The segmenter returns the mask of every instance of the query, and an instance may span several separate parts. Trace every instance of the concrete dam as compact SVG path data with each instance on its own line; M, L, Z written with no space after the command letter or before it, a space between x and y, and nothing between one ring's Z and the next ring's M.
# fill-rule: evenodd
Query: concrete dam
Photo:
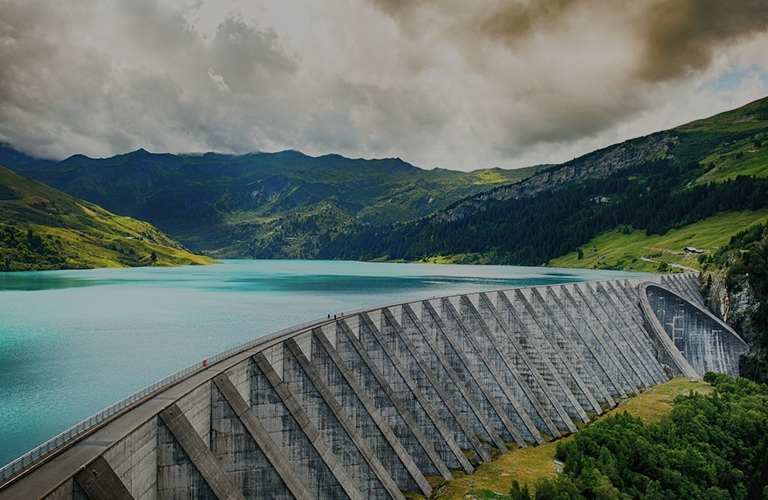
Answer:
M699 377L709 370L738 374L738 357L748 349L742 339L704 307L695 274L535 287L444 297L380 307L300 326L259 339L211 358L170 377L108 409L0 470L0 499L94 500L215 499L404 499L404 491L430 496L436 483L452 479L455 470L471 474L478 464L512 448L533 446L577 431L576 423L586 423L629 396L676 376Z

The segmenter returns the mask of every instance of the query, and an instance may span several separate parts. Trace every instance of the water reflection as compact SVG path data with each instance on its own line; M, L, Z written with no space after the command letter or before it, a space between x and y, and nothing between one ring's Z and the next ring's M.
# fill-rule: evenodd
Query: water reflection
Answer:
M22 272L0 273L0 291L35 291L61 289L113 284L116 281L103 279L101 280L91 280L78 277L62 275L59 271L40 271L36 272Z

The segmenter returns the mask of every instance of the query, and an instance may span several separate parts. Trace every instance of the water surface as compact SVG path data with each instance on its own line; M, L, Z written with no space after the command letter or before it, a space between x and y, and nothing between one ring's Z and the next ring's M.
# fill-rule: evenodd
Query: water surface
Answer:
M120 399L184 367L233 346L286 327L346 311L435 296L516 287L632 276L621 272L522 267L392 264L331 261L257 261L229 260L220 265L173 268L149 268L0 273L0 466Z

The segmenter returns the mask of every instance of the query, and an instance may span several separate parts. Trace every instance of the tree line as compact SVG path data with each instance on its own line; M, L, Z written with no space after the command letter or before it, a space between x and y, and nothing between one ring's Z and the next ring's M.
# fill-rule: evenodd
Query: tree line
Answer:
M45 269L57 269L66 261L62 253L60 239L54 239L47 235L41 235L30 228L26 228L11 221L0 220L0 271L15 271Z

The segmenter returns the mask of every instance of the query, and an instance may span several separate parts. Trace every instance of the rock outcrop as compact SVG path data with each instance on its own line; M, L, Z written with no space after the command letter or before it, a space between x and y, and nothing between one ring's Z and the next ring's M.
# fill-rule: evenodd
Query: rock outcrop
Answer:
M661 132L629 141L587 154L571 161L542 171L520 182L502 187L465 199L454 206L433 216L431 221L436 222L454 221L466 217L479 209L487 202L493 200L505 200L525 196L531 196L541 192L556 189L570 182L582 179L605 177L617 170L657 157L665 157L669 148L679 140L671 132Z

